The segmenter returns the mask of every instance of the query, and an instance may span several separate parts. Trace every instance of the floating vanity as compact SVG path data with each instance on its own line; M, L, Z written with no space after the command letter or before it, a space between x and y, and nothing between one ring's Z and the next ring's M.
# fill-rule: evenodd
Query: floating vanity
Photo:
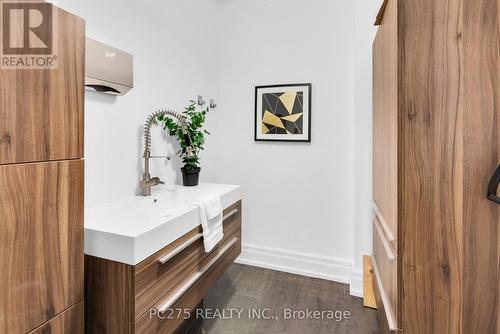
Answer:
M134 197L85 210L85 279L86 333L181 333L190 322L184 319L185 314L172 314L171 310L184 309L193 311L200 307L207 291L234 261L241 251L241 198L239 186L215 184L201 184L195 188L177 186L156 188L150 197ZM191 205L194 201L210 196L220 196L223 207L223 220L224 238L209 254L204 249L199 209Z

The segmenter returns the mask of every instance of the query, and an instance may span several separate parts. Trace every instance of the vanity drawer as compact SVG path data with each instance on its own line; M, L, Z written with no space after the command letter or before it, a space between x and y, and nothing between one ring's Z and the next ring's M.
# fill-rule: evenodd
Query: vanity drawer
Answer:
M135 269L135 302L134 319L137 319L155 303L167 292L174 288L183 278L186 275L198 266L208 255L204 250L201 226L197 227L182 237L150 257L137 265ZM224 210L224 242L241 227L241 203L239 202Z
M383 232L382 228L378 219L374 216L373 223L373 258L374 270L378 291L381 297L388 324L391 329L397 329L398 296L397 275L397 264L398 260L395 250Z
M205 258L203 262L188 274L177 284L173 290L169 291L165 294L156 302L134 324L136 334L173 333L185 319L183 313L179 318L176 312L170 312L169 310L175 311L179 309L189 311L195 309L200 303L210 287L216 282L233 262L241 252L241 231L239 228L233 235L229 236ZM166 310L161 317L157 314L161 309Z
M192 270L208 255L204 250L202 237L198 236L202 233L201 228L196 228L184 236L149 258L145 260L150 265L143 267L141 262L135 268L135 304L134 319L137 319L153 305L167 291L171 290L183 277L186 274ZM165 259L180 249L177 247L184 248L165 263L161 263Z
M224 233L225 237L232 234L241 227L241 221L242 213L241 200L223 210L224 228Z
M241 229L241 200L232 205L227 208L223 210L223 230L224 236L222 242L226 241L227 239L237 231Z

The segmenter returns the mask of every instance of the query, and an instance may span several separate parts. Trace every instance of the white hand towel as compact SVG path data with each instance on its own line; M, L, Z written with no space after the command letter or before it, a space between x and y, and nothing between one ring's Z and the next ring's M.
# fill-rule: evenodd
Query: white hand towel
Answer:
M222 240L223 236L222 211L222 207L220 198L218 197L216 198L207 198L201 199L192 203L192 205L199 208L200 212L200 221L203 230L204 244L205 251L209 252L216 246L218 242Z
M211 220L222 214L222 206L220 197L216 197L212 198L209 198L201 200L205 203L205 208L208 221L209 220Z

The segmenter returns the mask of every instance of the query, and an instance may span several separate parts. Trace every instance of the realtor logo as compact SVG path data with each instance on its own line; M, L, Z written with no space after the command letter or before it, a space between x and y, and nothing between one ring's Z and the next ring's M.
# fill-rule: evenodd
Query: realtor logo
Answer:
M1 48L2 52L1 59L1 67L17 69L22 68L41 69L48 69L55 68L57 64L57 56L54 54L57 49L56 44L56 36L57 21L55 17L56 12L52 4L41 1L1 1Z

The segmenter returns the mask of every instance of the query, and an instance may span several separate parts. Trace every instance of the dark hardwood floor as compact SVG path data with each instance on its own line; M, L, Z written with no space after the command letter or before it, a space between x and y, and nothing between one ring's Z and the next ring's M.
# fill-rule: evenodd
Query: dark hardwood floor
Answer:
M348 285L248 266L234 264L209 292L205 300L205 317L200 333L209 334L251 334L276 334L280 333L297 334L347 333L352 334L378 333L376 311L364 308L362 303L362 299L350 296ZM312 311L325 311L322 319L285 319L287 309L291 311L303 311L308 309ZM253 310L260 311L267 317L272 316L276 319L259 319L256 313L253 317L248 314ZM241 312L239 317L236 309ZM233 308L232 317L230 313Z

